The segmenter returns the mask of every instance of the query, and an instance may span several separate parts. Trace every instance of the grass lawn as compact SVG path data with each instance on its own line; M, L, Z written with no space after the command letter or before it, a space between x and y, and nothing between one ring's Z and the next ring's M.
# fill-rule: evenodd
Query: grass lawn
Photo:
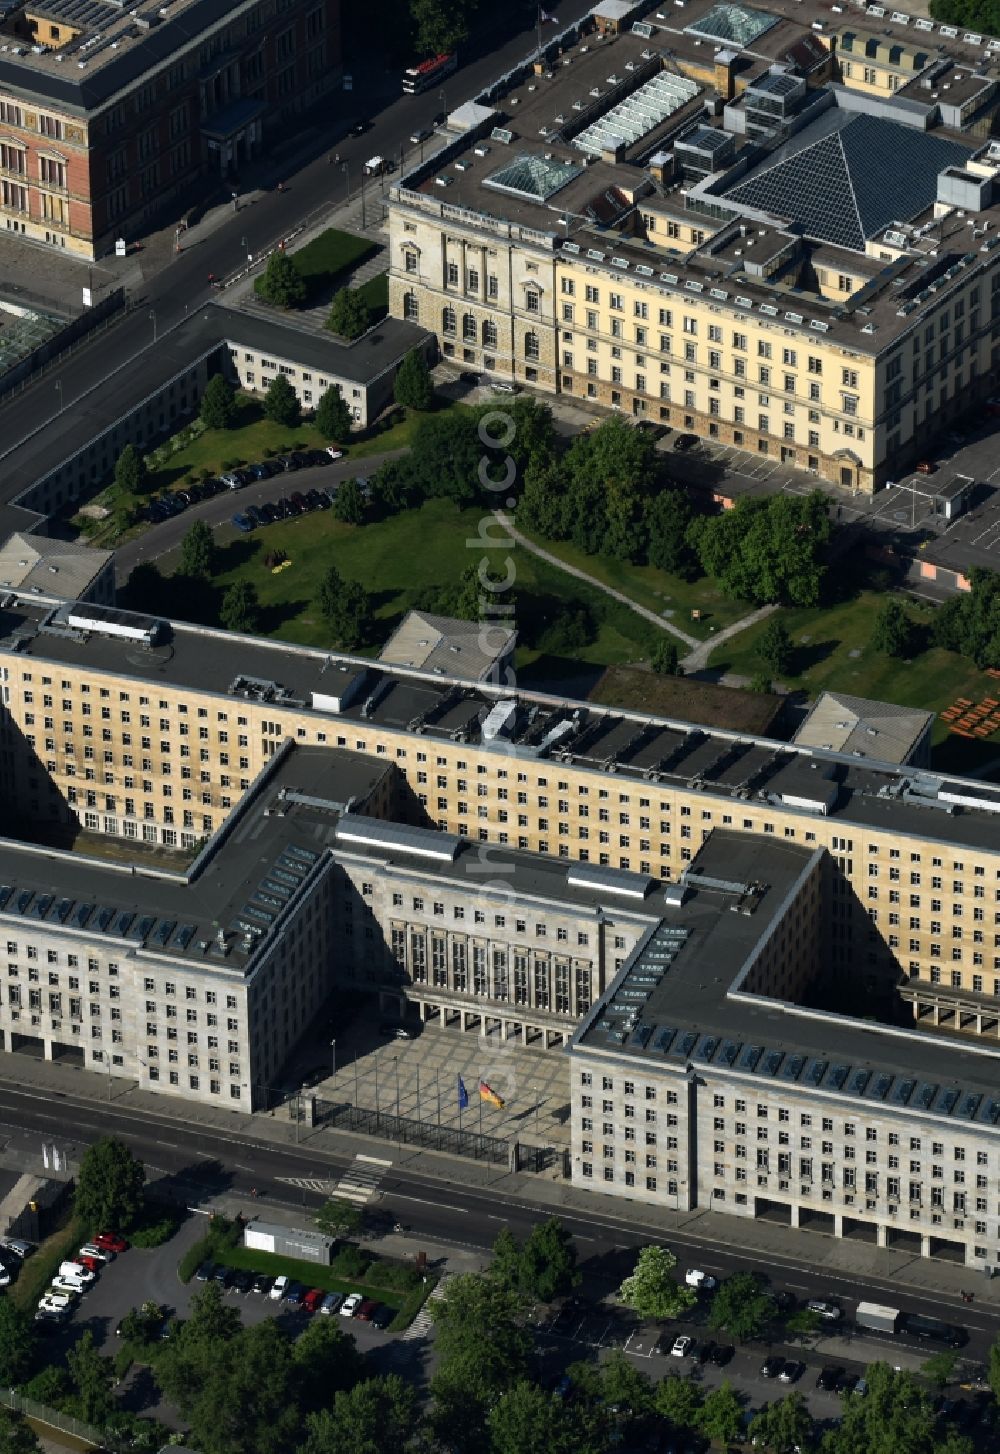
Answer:
M315 604L321 578L332 562L345 577L361 581L373 595L378 642L368 649L374 653L426 588L446 586L486 554L480 546L470 549L468 539L476 539L483 511L459 508L446 500L431 500L418 509L369 525L354 528L334 519L331 511L283 521L242 537L230 525L217 530L222 568L212 584L221 591L239 578L253 581L264 609L263 633L309 645L329 647L328 632ZM515 622L522 636L517 665L548 675L566 675L584 668L646 659L657 629L629 611L512 544L509 551L516 573L520 619ZM594 639L564 659L545 655L543 633L555 603L588 606L596 626ZM276 549L283 550L293 563L276 575L262 563L265 555ZM176 557L161 562L166 572L176 567ZM498 562L495 570L502 575L506 567ZM491 552L503 559L509 552Z
M358 290L364 298L368 305L372 323L380 322L388 313L388 273L380 273L363 284Z
M376 250L376 244L350 233L331 228L326 230L304 246L290 254L293 263L307 285L307 303L312 302L323 292L330 289L343 274L354 269ZM259 291L260 278L255 280L255 291Z
M908 662L873 651L868 644L874 618L886 596L864 591L852 599L826 608L788 609L782 613L797 652L792 672L782 680L790 687L804 690L811 699L827 689L939 712L961 695L976 701L989 693L992 680L962 656L931 646ZM947 733L947 724L938 719L934 727L935 764L951 771L973 770L976 764L1000 756L1000 743L970 743ZM710 667L749 676L761 669L755 657L756 644L766 622L730 638L711 655ZM935 608L916 604L906 597L907 610L921 633L925 633Z
M325 1267L312 1262L287 1258L259 1250L237 1246L223 1250L218 1260L231 1268L276 1276L285 1275L309 1288L316 1287L328 1292L350 1293L357 1292L384 1303L397 1312L406 1294L397 1287L383 1288L378 1281L379 1262L374 1261L362 1277L347 1277L338 1273L335 1267Z
M633 599L636 603L661 615L668 613L667 618L688 634L699 639L705 639L750 613L754 608L751 604L728 599L715 582L706 576L690 584L651 566L639 566L604 556L590 556L567 541L552 541L542 537L529 537L554 555ZM692 620L691 612L696 609L702 613L699 620Z

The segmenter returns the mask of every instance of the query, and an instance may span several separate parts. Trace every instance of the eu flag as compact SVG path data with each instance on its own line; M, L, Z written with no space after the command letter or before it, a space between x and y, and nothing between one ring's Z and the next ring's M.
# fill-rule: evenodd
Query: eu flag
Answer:
M458 1104L460 1110L468 1107L469 1103L469 1097L462 1077L460 1074L457 1078L458 1092Z

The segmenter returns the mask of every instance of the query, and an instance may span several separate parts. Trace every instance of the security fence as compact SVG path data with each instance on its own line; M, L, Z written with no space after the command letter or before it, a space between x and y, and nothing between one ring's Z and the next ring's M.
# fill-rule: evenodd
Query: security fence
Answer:
M325 1101L317 1098L315 1102L315 1124L374 1136L397 1144L427 1148L507 1167L510 1161L511 1143L506 1138L407 1117L390 1112Z

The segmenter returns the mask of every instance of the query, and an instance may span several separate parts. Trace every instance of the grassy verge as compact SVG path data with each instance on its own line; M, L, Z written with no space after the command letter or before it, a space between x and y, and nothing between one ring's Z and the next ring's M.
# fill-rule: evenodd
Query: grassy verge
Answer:
M183 1283L189 1283L199 1266L204 1262L212 1259L215 1243L211 1235L207 1235L197 1241L188 1248L181 1258L178 1265L178 1276Z
M429 1274L427 1280L411 1291L404 1300L388 1330L394 1332L402 1331L410 1326L433 1291L439 1280L437 1274Z
M334 1267L325 1267L311 1262L287 1258L254 1249L238 1246L224 1249L217 1260L233 1269L250 1271L275 1277L284 1275L309 1287L321 1288L326 1292L350 1293L359 1292L365 1296L376 1299L395 1310L399 1309L403 1296L399 1288L385 1286L379 1279L380 1268L388 1271L389 1265L378 1261L371 1262L362 1276L350 1277L339 1275Z
M9 1294L14 1302L25 1311L33 1309L54 1277L61 1262L73 1257L87 1237L87 1227L70 1213L67 1221L42 1242L35 1253L25 1261L17 1279L10 1288Z
M329 290L342 276L355 268L376 250L376 244L350 233L330 228L290 255L295 268L306 283L307 291L306 304L312 303L325 291ZM255 280L255 292L260 293L260 278Z
M358 291L365 301L369 309L371 323L379 323L388 313L388 273L381 273L362 284Z

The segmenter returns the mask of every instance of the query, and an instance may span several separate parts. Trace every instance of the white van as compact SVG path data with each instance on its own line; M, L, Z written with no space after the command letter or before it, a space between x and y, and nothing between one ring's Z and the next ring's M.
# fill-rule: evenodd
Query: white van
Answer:
M269 1299L277 1301L281 1301L284 1297L289 1285L289 1277L284 1274L275 1279L269 1293Z
M72 1261L63 1261L58 1270L59 1276L78 1283L83 1287L92 1283L97 1279L95 1273L78 1262Z

